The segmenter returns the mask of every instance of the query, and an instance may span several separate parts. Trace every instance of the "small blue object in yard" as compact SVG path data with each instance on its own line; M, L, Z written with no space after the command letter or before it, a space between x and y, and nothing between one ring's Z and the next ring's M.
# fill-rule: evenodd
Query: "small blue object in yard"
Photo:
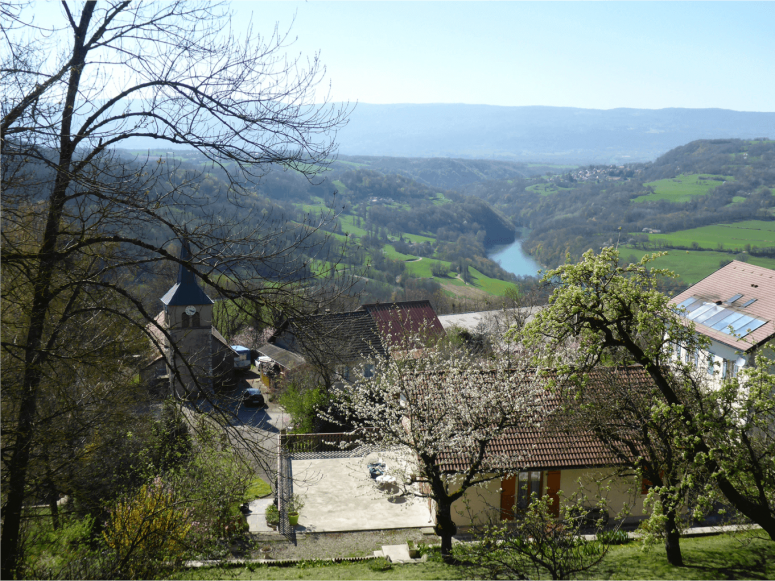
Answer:
M375 479L379 476L383 475L386 467L384 463L371 463L367 465L371 478Z
M234 345L230 347L235 352L234 363L234 368L237 370L246 370L251 368L251 353L249 348L238 345Z

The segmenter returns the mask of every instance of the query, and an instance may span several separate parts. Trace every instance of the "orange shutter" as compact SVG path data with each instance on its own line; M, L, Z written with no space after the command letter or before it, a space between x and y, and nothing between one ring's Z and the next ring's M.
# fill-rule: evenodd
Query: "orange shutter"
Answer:
M516 485L516 476L513 475L502 479L501 490L501 520L513 520L514 516L515 495Z
M553 501L550 510L554 517L559 517L559 500L558 491L560 490L561 472L562 471L556 470L547 472L547 489L546 493Z

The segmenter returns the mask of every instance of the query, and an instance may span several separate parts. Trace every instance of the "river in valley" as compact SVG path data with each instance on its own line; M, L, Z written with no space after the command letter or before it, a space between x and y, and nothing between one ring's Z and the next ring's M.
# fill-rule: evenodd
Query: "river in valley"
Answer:
M490 248L488 254L488 258L498 263L505 270L519 276L535 276L542 267L535 260L522 250L521 240L517 239L512 244L495 246Z

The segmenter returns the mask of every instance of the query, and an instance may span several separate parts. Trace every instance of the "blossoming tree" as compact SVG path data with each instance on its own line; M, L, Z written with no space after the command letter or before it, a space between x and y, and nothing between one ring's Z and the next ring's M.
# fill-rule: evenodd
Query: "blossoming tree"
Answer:
M433 500L435 505L436 533L442 538L441 554L448 560L451 556L452 538L457 529L452 517L452 504L465 495L468 490L519 470L531 451L526 449L518 455L499 453L495 444L509 429L540 425L544 412L541 395L543 391L542 381L524 362L505 359L488 360L438 347L420 349L394 348L388 350L388 356L376 362L374 377L359 380L342 394L335 406L336 417L357 429L365 428L365 440L379 443L382 448L399 450L411 461L387 468L405 494Z

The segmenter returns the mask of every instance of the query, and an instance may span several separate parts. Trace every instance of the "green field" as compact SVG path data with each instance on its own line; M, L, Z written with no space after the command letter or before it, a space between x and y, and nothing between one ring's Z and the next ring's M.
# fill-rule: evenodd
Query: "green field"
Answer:
M365 236L367 233L365 229L359 227L354 225L354 221L355 217L350 215L340 215L339 219L341 223L342 232L349 234L353 234L359 236Z
M537 184L527 187L526 190L531 192L536 193L542 196L546 196L554 194L560 192L569 191L571 188L565 188L557 186L551 183L543 183L541 184Z
M396 251L393 245L388 245L383 246L383 253L385 257L391 260L413 260L419 257L415 256L401 253Z
M721 262L733 259L734 255L724 252L704 251L669 250L666 255L649 264L657 268L667 268L679 274L682 280L692 285L719 269ZM644 254L651 254L655 251L645 251L626 246L620 248L620 255L622 259L627 260L632 256L639 260ZM775 259L754 257L750 256L747 261L751 264L761 266L775 270Z
M666 240L670 245L691 247L696 242L700 247L714 250L719 249L718 245L722 244L724 250L744 250L746 245L763 247L768 246L775 246L775 221L750 220L731 224L721 224L702 227L665 234L649 234L649 241Z
M415 243L429 242L434 245L437 240L433 237L413 234L403 233L402 236L405 239Z
M435 197L433 199L433 204L436 205L443 205L447 203L451 203L453 201L452 200L448 198L442 193L437 193Z
M427 257L419 261L417 256L397 252L393 244L385 244L382 250L385 257L391 260L405 261L407 275L414 278L434 278L437 282L457 286L465 286L464 282L456 277L455 272L445 277L434 277L431 272L431 265L435 263L443 263L449 270L451 263ZM513 288L513 283L487 277L472 267L468 267L473 281L469 286L496 296L503 296L509 288ZM367 234L366 230L354 225L355 216L341 214L339 218L343 234L336 233L331 235L342 241L348 240L345 234L363 236ZM421 243L428 242L433 245L436 241L434 237L415 234L401 233L402 238L413 243ZM297 204L305 211L315 215L324 209L323 200L317 199L318 204ZM330 264L320 261L314 261L311 266L313 272L318 273L329 268ZM438 193L434 203L446 203L450 200Z
M645 186L650 186L654 189L654 193L637 197L631 201L638 203L661 200L667 200L675 203L679 203L688 201L694 196L705 195L710 191L724 182L711 179L702 179L710 177L720 177L726 180L733 180L732 176L712 176L708 174L688 175L682 174L674 178L664 179L646 183Z
M479 289L496 296L504 296L507 290L514 288L514 283L488 277L484 275L472 267L469 267L469 271L472 276L474 286Z

